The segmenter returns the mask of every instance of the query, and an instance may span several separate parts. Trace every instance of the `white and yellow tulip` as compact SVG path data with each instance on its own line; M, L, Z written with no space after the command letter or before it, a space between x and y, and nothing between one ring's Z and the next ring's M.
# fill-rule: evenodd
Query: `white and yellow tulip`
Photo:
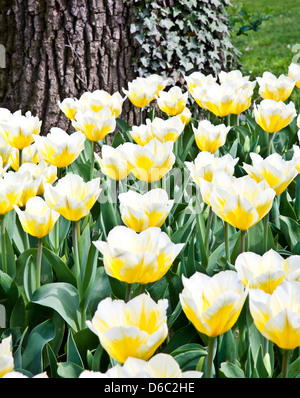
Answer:
M168 300L164 299L160 300L156 303L148 294L142 294L125 303L123 300L114 300L107 298L100 302L94 315L91 321L87 321L87 325L99 338L101 344L111 357L120 362L123 363L130 357L147 360L151 357L166 338L168 333L167 320L167 314Z
M257 183L254 179L247 175L239 178L232 176L228 176L228 182L224 188L224 186L214 185L210 194L208 197L208 201L211 206L214 213L226 222L235 227L241 230L246 230L262 219L271 209L276 192L264 181Z
M72 162L76 160L84 148L85 136L79 131L75 132L69 135L63 130L59 128L53 127L47 135L48 136L41 136L35 137L35 143L41 158L46 161L55 166L61 168L69 166Z
M277 286L271 295L260 289L249 289L249 306L251 315L257 328L265 338L271 341L279 347L286 350L294 349L300 346L300 285L298 281L287 281Z
M110 109L111 108L106 107L97 112L90 109L83 111L78 111L76 114L76 121L72 121L72 124L75 129L82 132L86 138L90 141L96 142L104 139L106 136L114 131L116 127L116 122L115 118Z
M169 200L166 190L159 189L153 189L143 194L130 190L128 192L119 194L121 218L126 226L132 229L136 232L140 232L150 227L161 227L165 221L173 205L174 200Z
M262 256L252 252L245 252L238 255L235 262L235 267L243 283L251 289L260 289L269 294L272 294L279 284L287 280L299 280L300 276L300 256L296 255L292 255L285 260L282 256L272 249L263 254Z
M125 159L121 150L121 146L114 148L109 145L103 145L101 149L101 156L94 152L95 159L99 164L102 172L110 178L117 181L122 180L128 176L130 171L129 167Z
M290 77L286 76L282 74L278 78L273 74L267 71L263 73L262 77L257 77L256 79L259 85L259 95L264 99L271 99L277 101L281 101L283 102L290 97L295 85L295 81Z
M249 153L252 161L252 165L249 165L243 162L243 168L255 181L259 182L265 180L271 188L272 188L276 191L276 195L280 195L282 193L298 174L298 171L296 167L296 160L294 159L288 161L283 159L279 154L275 153L270 155L264 159L259 154L253 153Z
M183 93L180 87L176 86L172 86L168 91L160 91L159 96L156 96L157 104L161 111L165 113L170 116L175 116L181 114L186 106L187 101L188 97L188 92Z
M184 312L190 321L199 332L211 337L215 337L225 333L233 327L239 316L245 301L247 294L246 290L238 275L235 271L222 271L211 277L205 274L197 272L189 278L182 276L184 289L180 294L180 301Z
M215 153L220 147L224 145L226 141L227 135L231 127L223 124L216 125L212 124L209 120L201 120L198 124L197 128L192 125L192 128L195 136L195 140L198 147L201 151L211 152L209 153Z
M136 283L147 284L158 280L164 276L171 266L176 257L183 248L184 244L173 244L167 234L163 232L157 227L150 227L137 234L133 229L123 226L116 226L108 233L107 242L101 241L93 242L97 249L102 253L105 270L108 275L129 284Z
M25 232L40 239L49 234L58 219L60 214L55 211L48 206L44 200L40 197L36 196L29 199L26 204L25 210L23 211L17 206L15 204L14 208L18 215L22 226Z
M294 118L295 118L296 114L295 106L293 102L286 104L281 101L276 101L272 99L264 99L258 105L254 103L254 115L256 123L265 131L269 133L277 132L281 130L291 123Z
M45 200L49 207L61 214L62 216L71 221L77 221L86 216L95 203L101 191L100 184L100 178L96 178L86 183L84 181L81 176L70 173L69 172L65 177L61 178L55 187L48 183L44 183L44 194Z
M137 178L148 183L160 180L161 178L171 170L175 162L175 156L173 152L173 142L169 141L162 143L156 138L154 138L143 146L132 143L126 143L122 145L122 153L130 168L131 173Z

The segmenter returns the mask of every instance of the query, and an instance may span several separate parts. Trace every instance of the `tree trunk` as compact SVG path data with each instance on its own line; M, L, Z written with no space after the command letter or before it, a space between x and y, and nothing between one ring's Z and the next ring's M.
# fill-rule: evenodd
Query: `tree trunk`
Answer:
M135 51L130 34L131 11L129 6L121 0L0 0L0 43L4 45L6 50L6 67L0 70L0 105L13 111L20 109L24 112L29 110L43 121L41 134L47 134L51 127L60 127L67 130L71 127L68 120L58 107L58 102L68 97L78 98L83 92L103 89L112 94L118 90L123 96L122 90L135 76L131 63ZM129 122L135 120L134 110L127 99L124 104L122 117Z

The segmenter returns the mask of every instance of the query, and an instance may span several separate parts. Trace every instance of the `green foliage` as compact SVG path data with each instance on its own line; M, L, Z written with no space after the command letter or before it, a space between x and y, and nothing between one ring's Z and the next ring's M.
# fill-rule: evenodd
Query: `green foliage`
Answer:
M266 14L262 14L261 11L251 12L245 3L236 3L229 7L227 11L230 25L233 31L235 36L247 35L249 31L257 32L260 28L263 22L264 21L269 19L270 15ZM264 12L265 13L269 11L268 7Z
M148 0L134 2L133 6L134 20L131 24L131 31L138 45L137 55L134 61L134 66L139 75L143 76L153 73L158 73L173 78L175 83L179 80L182 84L183 76L196 70L208 73L216 74L222 69L232 68L236 63L237 52L230 40L230 28L225 8L229 4L229 0L219 0L209 1L205 0L191 1L186 0L172 1L161 1L155 2Z

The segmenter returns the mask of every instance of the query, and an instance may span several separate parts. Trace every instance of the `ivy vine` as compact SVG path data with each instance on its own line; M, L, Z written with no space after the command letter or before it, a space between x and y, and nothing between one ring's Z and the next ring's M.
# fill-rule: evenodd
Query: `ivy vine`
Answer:
M230 26L226 12L226 6L230 4L228 0L161 0L157 1L147 0L135 0L132 5L134 18L131 24L131 32L138 43L137 55L133 61L134 67L139 76L144 76L154 73L158 73L173 78L174 83L183 83L183 77L195 71L199 71L206 74L210 73L217 75L221 69L228 70L238 64L238 52L230 40Z

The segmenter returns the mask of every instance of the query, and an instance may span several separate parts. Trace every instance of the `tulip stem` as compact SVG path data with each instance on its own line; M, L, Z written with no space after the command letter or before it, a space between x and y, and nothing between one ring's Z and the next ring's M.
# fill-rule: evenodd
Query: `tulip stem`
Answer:
M2 264L2 271L5 273L7 273L6 253L5 240L5 227L4 220L5 216L4 215L0 215L1 229L1 246Z
M72 224L72 232L74 256L75 272L76 279L78 292L79 300L79 304L81 313L82 329L84 328L85 324L85 315L84 308L82 308L82 300L83 294L82 290L81 273L79 256L78 243L78 236L80 233L80 221L73 221Z
M59 241L59 221L58 219L54 226L55 238L55 251L58 255L59 253L60 244Z
M264 254L267 250L268 246L268 235L269 219L269 213L264 217L263 221L264 225L264 244L263 248Z
M267 155L268 157L271 153L271 146L273 135L273 133L268 133L268 142Z
M37 260L36 271L36 289L38 289L40 287L41 283L41 271L42 257L43 243L43 239L39 237L38 242Z
M205 378L212 378L212 374L213 358L214 345L215 337L209 337L208 343L207 354L206 361L207 359L206 366Z
M225 245L226 259L229 263L230 262L230 258L229 241L229 230L228 223L226 222L224 222L224 229L225 241Z
M127 283L126 288L125 298L125 302L128 302L130 300L131 292L131 284Z
M288 376L288 371L289 355L289 350L283 350L282 367L282 378L287 378Z
M96 142L95 141L91 141L91 161L90 176L90 180L94 179L93 178L94 168L95 158L94 154L96 146Z
M23 162L23 150L21 149L19 149L19 168L20 168Z
M230 114L228 114L227 117L227 126L230 126Z
M207 258L209 255L209 240L210 230L212 222L213 212L211 206L209 208L209 214L207 222L206 234L205 239L205 243L207 251Z
M140 125L142 125L143 121L143 109L145 108L141 107L140 110Z
M268 339L264 337L264 354L265 356L268 352L269 348L269 341Z
M241 238L240 253L241 253L245 252L246 234L246 230L241 230Z
M239 114L237 114L236 117L236 126L239 126Z
M57 170L57 176L58 180L61 179L62 175L62 173L63 169L60 167L58 167Z
M146 287L146 285L144 284L140 284L139 291L139 295L145 293Z

